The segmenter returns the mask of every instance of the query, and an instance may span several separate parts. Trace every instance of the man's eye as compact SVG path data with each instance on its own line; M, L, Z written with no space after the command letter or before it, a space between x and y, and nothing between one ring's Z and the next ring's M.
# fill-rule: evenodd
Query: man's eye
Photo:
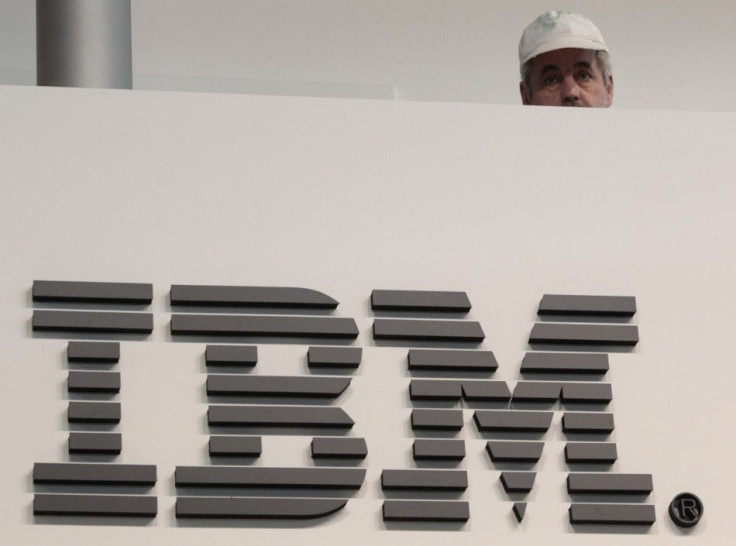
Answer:
M543 80L543 84L546 85L553 85L558 84L562 81L562 77L559 75L547 75Z
M589 81L593 79L593 75L589 72L583 72L578 75L578 78L584 81Z

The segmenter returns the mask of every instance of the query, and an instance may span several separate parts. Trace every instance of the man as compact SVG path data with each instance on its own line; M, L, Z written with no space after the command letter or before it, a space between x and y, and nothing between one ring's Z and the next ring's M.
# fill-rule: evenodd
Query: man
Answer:
M550 11L536 18L524 31L519 44L519 55L521 74L520 90L523 105L606 107L611 105L613 97L613 80L608 49L599 30L593 22L580 14L556 11Z

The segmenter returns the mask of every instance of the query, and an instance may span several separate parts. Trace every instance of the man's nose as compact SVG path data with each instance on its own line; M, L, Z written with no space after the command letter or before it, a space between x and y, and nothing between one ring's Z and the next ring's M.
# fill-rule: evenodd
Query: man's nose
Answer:
M562 85L563 101L575 101L579 100L580 96L580 89L575 79L571 76L568 76L563 79Z

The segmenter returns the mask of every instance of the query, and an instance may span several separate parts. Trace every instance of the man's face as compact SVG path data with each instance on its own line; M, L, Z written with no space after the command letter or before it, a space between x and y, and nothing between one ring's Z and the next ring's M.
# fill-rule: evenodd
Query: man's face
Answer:
M567 48L540 54L531 61L529 90L522 83L520 87L523 104L555 106L607 107L611 105L613 96L613 81L611 76L605 83L593 50Z

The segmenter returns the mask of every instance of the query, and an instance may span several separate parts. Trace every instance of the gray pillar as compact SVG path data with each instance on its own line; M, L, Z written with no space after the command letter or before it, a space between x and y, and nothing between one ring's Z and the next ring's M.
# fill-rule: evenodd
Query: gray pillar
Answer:
M37 46L37 86L48 86L132 89L131 0L36 0Z

